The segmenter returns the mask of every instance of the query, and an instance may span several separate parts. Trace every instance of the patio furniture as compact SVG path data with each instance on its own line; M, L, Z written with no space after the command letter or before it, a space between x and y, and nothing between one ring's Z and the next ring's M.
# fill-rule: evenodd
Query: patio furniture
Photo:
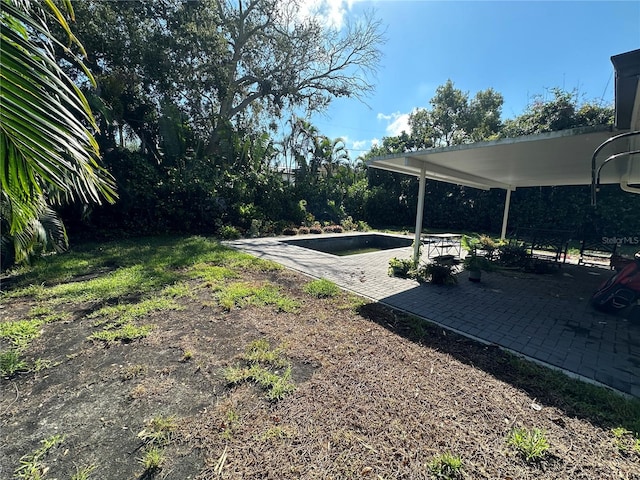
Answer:
M579 264L590 265L606 263L610 262L612 257L615 256L618 244L615 242L604 244L602 237L597 239L591 238L582 238L580 249L580 254L578 262Z
M577 263L587 265L596 265L609 264L612 257L616 256L618 245L618 241L612 241L610 233L602 226L608 223L593 213L586 219L579 232L581 240L580 247L580 255Z
M459 259L461 256L461 234L445 233L443 234L431 234L423 235L421 240L422 244L426 246L426 252L427 258L438 257L449 255L453 255L453 257Z
M524 244L530 257L539 260L547 260L559 265L566 262L568 247L572 235L572 231L562 230L520 228L516 230L515 238Z

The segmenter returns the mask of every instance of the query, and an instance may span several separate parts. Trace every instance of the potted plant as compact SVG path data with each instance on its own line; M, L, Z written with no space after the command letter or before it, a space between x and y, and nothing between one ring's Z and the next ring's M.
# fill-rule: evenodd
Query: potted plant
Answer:
M463 262L465 269L469 271L469 280L473 282L481 282L481 275L482 271L489 271L493 270L494 264L484 256L478 255L476 251L474 250L466 256Z
M404 278L408 278L413 270L415 270L415 262L411 259L401 259L394 257L389 260L389 266L388 273L390 276L394 276Z
M454 273L455 263L445 263L433 262L423 265L419 270L417 275L418 281L428 281L433 284L440 285L453 285L457 283L457 279Z
M493 270L494 266L487 256L478 254L479 248L484 250L483 246L487 243L480 237L472 237L465 235L462 236L461 243L462 247L468 252L464 259L463 264L465 269L469 271L469 280L473 282L480 282L482 270L487 271Z

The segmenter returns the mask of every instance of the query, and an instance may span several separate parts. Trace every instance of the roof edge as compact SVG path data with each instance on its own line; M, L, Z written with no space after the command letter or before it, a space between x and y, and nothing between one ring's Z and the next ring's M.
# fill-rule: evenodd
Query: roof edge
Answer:
M457 145L440 147L397 153L374 157L366 161L365 165L369 166L376 161L395 159L404 157L420 155L426 155L447 152L459 151L463 150L518 143L534 142L545 139L561 138L563 137L608 131L613 132L614 127L611 125L598 125L594 126L579 127L575 128L516 137L503 138L495 140Z

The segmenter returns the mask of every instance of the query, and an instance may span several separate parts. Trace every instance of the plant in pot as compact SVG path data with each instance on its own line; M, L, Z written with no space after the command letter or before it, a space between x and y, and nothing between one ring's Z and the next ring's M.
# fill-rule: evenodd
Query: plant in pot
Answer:
M406 278L410 277L412 273L415 269L416 265L413 259L401 259L394 257L389 260L389 267L388 272L389 276L393 276L397 277Z
M480 282L482 271L490 271L494 269L494 265L493 264L486 255L479 255L477 250L482 249L485 243L481 237L474 237L463 235L461 242L462 247L468 252L464 259L463 264L465 269L469 271L469 280L473 282Z
M465 257L463 264L464 264L465 269L469 271L469 280L473 282L481 282L481 275L482 271L490 271L494 269L494 265L489 259L484 256L478 255L476 251L473 251Z
M457 283L457 279L454 273L455 264L450 262L446 263L433 262L424 265L418 270L417 275L418 281L428 281L433 284L440 285L453 285Z

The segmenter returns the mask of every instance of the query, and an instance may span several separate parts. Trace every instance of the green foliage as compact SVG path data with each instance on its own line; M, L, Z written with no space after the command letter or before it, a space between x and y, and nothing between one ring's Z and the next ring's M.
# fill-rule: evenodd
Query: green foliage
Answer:
M222 267L218 265L213 265L206 263L198 263L188 269L188 275L192 278L197 278L209 282L216 283L228 278L233 278L237 276L236 272L227 267Z
M492 260L494 251L497 247L497 243L495 242L489 237L485 235L479 236L475 236L463 235L461 239L461 245L468 253L464 259L463 264L466 269L472 271L490 271L495 268ZM484 251L483 255L478 253L479 250Z
M233 226L225 225L220 228L218 232L219 237L224 240L228 240L237 239L241 237L240 233L237 228Z
M455 480L463 478L462 475L462 468L463 466L461 458L450 453L446 451L446 453L436 456L433 460L428 463L428 468L431 474L431 478L438 480Z
M24 320L4 322L0 322L0 337L8 340L17 348L21 350L25 348L31 341L40 335L42 326L45 323L37 318L32 320Z
M109 173L98 164L99 148L87 126L95 126L94 118L85 97L57 62L56 51L64 49L66 59L82 69L89 79L94 80L79 57L85 53L82 45L70 30L67 20L74 15L71 3L67 2L61 11L54 2L39 3L6 1L2 0L2 39L0 43L1 87L3 94L3 108L0 114L0 142L2 153L2 167L0 171L0 183L2 187L2 203L8 202L10 211L10 234L20 235L31 220L38 218L38 211L43 201L43 192L50 192L49 200L67 198L98 202L103 198L113 202L115 195L115 185ZM53 34L59 30L64 38L60 39Z
M546 456L550 446L544 431L535 428L531 430L523 428L514 428L510 433L507 439L507 443L514 448L523 459L528 463L540 461Z
M34 258L50 252L62 253L68 249L68 239L66 230L57 213L48 206L44 196L38 197L34 199L32 216L26 219L24 223L17 232L11 229L15 209L6 192L0 192L0 270L4 271L12 267L16 263L28 263Z
M522 244L515 241L499 246L497 250L497 264L507 267L513 267L524 268L528 263L530 258L526 247Z
M146 316L153 312L173 310L179 310L183 308L173 300L167 298L157 297L147 299L137 303L129 304L121 304L103 307L89 314L87 318L103 318L97 324L101 324L111 320L117 320L117 323L121 325Z
M160 293L162 297L169 298L178 298L193 297L194 294L189 285L185 282L177 282L177 283L164 287Z
M89 465L91 466L82 467L82 468L78 466L76 467L76 471L72 477L71 476L71 480L88 480L91 475L91 473L97 469L97 466L93 465Z
M144 429L138 433L137 437L143 441L147 445L165 446L170 443L174 436L177 429L178 425L174 416L157 416L150 420Z
M264 306L269 305L275 306L279 311L288 312L294 312L298 310L299 306L298 302L282 294L279 287L272 284L254 285L244 282L238 282L223 286L217 295L218 301L223 308L227 310L248 305Z
M249 345L243 358L247 362L245 366L228 367L224 369L223 376L228 383L233 385L249 381L258 384L265 392L265 397L272 402L282 399L297 388L291 379L291 366L287 360L282 357L283 348L281 347L271 350L269 343L265 340L256 340Z
M303 288L306 293L312 296L319 298L326 298L336 296L340 291L339 287L335 283L330 281L326 279L318 279L310 282L306 284Z
M438 87L434 96L430 101L431 109L418 109L410 115L409 122L411 129L411 139L416 148L421 149L437 146L447 146L486 140L498 133L502 125L500 119L503 97L493 89L478 92L473 99L469 101L469 94L455 88L453 81L449 80L444 84Z
M165 461L165 457L164 452L162 449L155 446L152 446L145 449L142 457L137 459L141 463L145 471L153 474L162 467Z
M247 348L243 357L247 361L251 363L255 363L272 365L276 367L285 367L289 365L289 363L282 355L284 351L284 346L281 346L271 349L270 344L266 339L259 339L252 342Z
M420 281L428 281L436 285L453 285L457 284L457 278L454 273L454 265L450 264L433 262L425 264L418 268L416 274L416 278Z
M556 87L551 89L546 93L552 95L551 99L544 95L536 95L534 100L521 115L512 120L507 120L500 134L501 137L515 137L525 135L562 130L572 128L595 125L613 124L613 108L590 103L579 104L577 91L569 92Z
M15 478L26 480L42 480L46 472L47 468L43 461L49 451L64 441L64 436L60 435L54 435L41 441L42 446L34 451L33 453L25 455L20 459L20 467L17 468L15 472Z
M268 262L222 246L218 241L196 236L188 237L147 237L94 244L88 243L61 256L51 256L15 270L15 288L2 293L5 299L32 296L41 301L60 295L66 301L93 301L104 302L115 297L153 293L178 281L190 278L189 268L198 269L197 264L207 264L222 267L263 270L277 268L273 262ZM83 281L69 281L85 276L90 277ZM95 278L95 272L100 272L100 276Z
M476 254L478 253L473 253L466 256L463 262L465 269L472 271L491 271L495 269L494 263L490 261L487 257Z
M24 371L28 369L26 362L20 358L20 353L15 350L11 350L4 352L0 352L0 376L5 377L11 377L20 371Z
M93 334L88 338L95 340L99 340L109 344L117 341L130 342L148 336L153 328L151 325L138 326L128 323L118 328L109 328L109 325L103 330Z
M416 262L412 259L401 259L394 257L389 260L389 267L388 272L389 276L395 276L403 278L414 277L416 268Z
M107 153L104 160L117 179L122 198L117 208L99 207L99 214L88 220L103 233L113 229L148 234L170 231L214 234L225 224L251 236L282 228L271 224L281 220L303 223L305 214L296 204L306 196L297 194L302 182L288 183L272 164L289 163L289 173L299 154L309 152L306 148L282 154L287 160L275 159L277 151L270 135L258 126L281 116L287 109L320 110L335 96L359 97L372 90L367 75L345 76L338 73L354 68L371 73L377 68L381 38L379 21L369 14L342 29L339 36L317 19L288 18L286 26L272 23L273 1L263 0L252 2L249 16L234 3L188 2L184 3L104 2L89 0L77 3L77 36L92 54L88 67L98 75L99 91L88 99L98 113L99 142ZM343 140L310 135L308 140L313 149L313 170L323 172L327 189L314 196L315 206L324 217L341 211L344 190L350 184L352 171L345 164L348 158ZM70 67L74 77L82 78L77 69ZM233 233L221 230L222 239Z
M623 427L617 427L610 430L614 438L614 444L615 446L621 454L628 455L634 454L640 455L640 435L638 438L634 438L633 432Z
M291 433L286 429L279 426L274 426L276 427L271 427L265 430L257 439L260 441L264 442L283 439L291 437Z
M264 367L257 364L254 364L246 368L234 367L228 367L224 372L224 378L230 384L238 384L247 381L255 382L266 391L265 396L269 401L276 401L283 398L295 389L295 385L291 380L291 368L287 367L282 374L275 373Z

